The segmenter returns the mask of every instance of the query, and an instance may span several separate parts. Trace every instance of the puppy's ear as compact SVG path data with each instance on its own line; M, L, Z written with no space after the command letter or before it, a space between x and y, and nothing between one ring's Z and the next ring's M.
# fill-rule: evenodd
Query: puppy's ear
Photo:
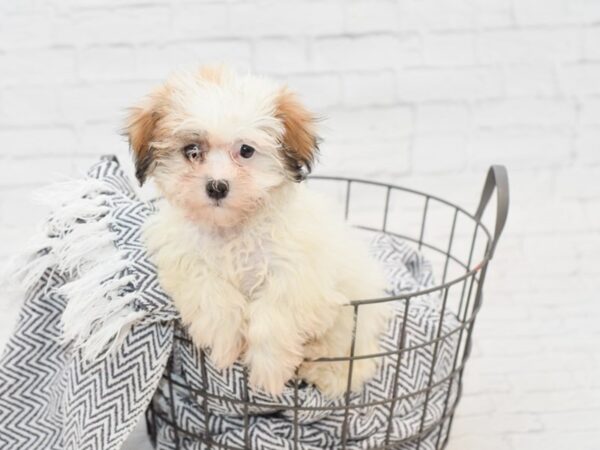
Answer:
M136 176L141 186L144 183L154 162L155 156L152 146L152 142L155 138L155 133L157 124L162 117L162 90L157 90L151 94L139 104L129 109L128 115L123 133L128 136L130 148L133 154L136 171Z
M288 170L292 175L295 181L302 181L310 171L318 153L318 148L319 138L316 133L316 126L317 118L301 104L295 94L288 89L282 89L277 98L276 111L276 117L280 119L284 126L284 133L282 139L282 152Z

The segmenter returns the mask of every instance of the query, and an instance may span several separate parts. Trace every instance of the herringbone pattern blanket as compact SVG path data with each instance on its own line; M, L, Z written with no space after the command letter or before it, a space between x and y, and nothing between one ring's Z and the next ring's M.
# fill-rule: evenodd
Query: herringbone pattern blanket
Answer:
M165 412L171 395L162 376L172 353L171 375L189 387L208 386L209 392L239 400L244 393L241 365L221 373L209 365L203 379L198 350L173 337L179 331L177 311L159 285L153 264L149 261L140 237L141 224L154 210L151 204L139 200L115 158L106 158L91 168L87 179L65 185L47 195L57 201L44 231L29 253L18 262L10 286L20 286L23 305L16 329L0 360L0 448L32 450L71 449L110 450L119 448L153 399L156 410ZM438 431L427 434L428 426L443 416L454 395L447 396L456 343L455 334L441 341L434 363L432 341L442 326L442 335L458 326L456 318L451 313L440 314L438 297L434 294L411 300L406 319L403 301L395 306L395 317L383 339L384 350L397 350L406 323L398 376L398 353L385 358L376 377L367 384L363 392L352 397L351 403L371 405L350 411L347 432L348 448L371 448L382 444L390 422L391 440L405 440L420 433L425 436L420 449L434 448ZM203 403L185 388L173 390L176 422L182 429L200 434L208 432L213 442L242 447L248 441L253 449L293 448L294 431L292 414L280 406L293 404L293 389L288 387L280 399L269 398L259 392L248 391L249 400L264 405L250 409L248 434L244 433L243 411L234 403L215 400L207 404L208 422ZM313 386L301 385L298 396L299 405L322 409L299 412L298 449L336 448L340 444L344 413L343 400L327 400ZM382 234L374 238L371 250L388 272L390 295L411 292L433 286L432 268L422 256L401 240ZM157 419L157 448L175 448L175 433L171 427ZM207 448L199 442L180 433L180 448ZM389 401L395 393L398 398L391 411ZM429 385L434 387L428 397L424 392ZM417 448L409 442L400 448ZM6 283L1 295L9 295Z

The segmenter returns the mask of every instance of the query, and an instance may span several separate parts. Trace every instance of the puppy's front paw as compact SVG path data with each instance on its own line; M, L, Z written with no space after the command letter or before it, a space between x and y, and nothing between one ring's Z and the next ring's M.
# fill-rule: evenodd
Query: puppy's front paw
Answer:
M301 359L290 355L283 357L277 357L273 355L255 353L246 356L246 360L249 366L249 383L251 387L263 391L272 396L276 396L281 395L286 383L294 377L296 367L300 363Z
M241 330L231 325L217 329L215 329L203 320L197 320L190 325L188 330L193 342L196 346L204 348L208 347L211 349L210 354L210 358L212 362L217 369L222 370L232 366L241 355L243 347L243 335Z
M298 371L299 377L317 386L318 389L329 398L336 398L340 397L346 393L348 387L349 373L349 367L348 363L342 362L305 362L300 367ZM366 382L375 375L377 368L377 363L371 359L362 359L354 361L352 372L352 378L350 388L351 392L360 392Z
M230 330L230 331L222 334L215 337L211 350L210 357L214 365L220 370L222 370L232 366L239 358L242 352L243 346L243 338L242 333L237 330Z

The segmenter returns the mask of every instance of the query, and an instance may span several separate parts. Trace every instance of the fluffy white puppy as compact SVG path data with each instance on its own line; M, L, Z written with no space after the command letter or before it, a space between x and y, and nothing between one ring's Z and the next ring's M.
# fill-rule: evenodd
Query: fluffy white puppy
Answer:
M318 362L315 358L347 358L351 352L354 312L349 300L382 297L384 282L377 266L342 221L335 220L325 204L300 181L311 167L318 147L314 118L288 89L256 76L238 75L227 69L207 67L192 73L175 74L132 109L126 127L136 164L136 175L141 184L151 175L164 198L158 212L145 227L145 240L163 288L171 296L195 345L210 349L210 357L218 368L226 368L240 358L249 368L249 384L276 396L295 374L318 387L329 396L338 396L347 389L349 360ZM376 303L359 307L354 354L361 356L379 352L379 334L384 330L388 313L385 304ZM365 358L354 361L351 388L356 391L374 373L378 360Z

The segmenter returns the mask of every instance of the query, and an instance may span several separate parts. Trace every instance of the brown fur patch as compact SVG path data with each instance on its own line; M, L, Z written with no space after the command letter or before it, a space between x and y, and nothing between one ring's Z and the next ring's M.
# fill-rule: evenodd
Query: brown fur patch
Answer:
M151 146L152 141L156 138L155 134L158 123L162 117L164 105L166 101L167 90L163 87L161 87L148 96L140 105L130 108L125 127L124 134L128 136L129 140L130 148L134 156L136 171L136 176L141 186L145 181L156 155Z
M318 151L318 137L316 133L316 117L301 104L296 95L286 88L283 88L277 100L276 112L275 116L282 121L284 126L284 134L282 140L282 151L289 170L297 181L301 181L304 177L304 170L310 172Z

